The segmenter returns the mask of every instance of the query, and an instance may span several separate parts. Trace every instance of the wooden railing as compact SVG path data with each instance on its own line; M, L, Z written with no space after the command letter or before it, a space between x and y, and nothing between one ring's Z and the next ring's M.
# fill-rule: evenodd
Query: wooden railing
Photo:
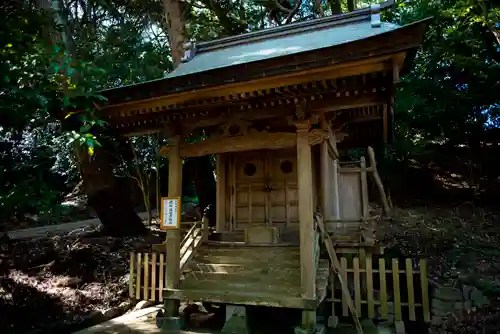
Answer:
M323 217L319 213L315 213L314 220L315 220L314 225L314 238L313 242L314 266L314 271L317 271L318 265L320 258L320 253L321 249L320 244L321 240L320 239L320 233L318 224L320 223L319 219L320 220L322 221Z
M409 258L404 260L404 270L401 266L400 260L396 258L390 259L390 267L388 267L386 259L381 258L373 264L372 256L367 256L365 262L356 257L351 259L340 257L340 271L345 281L349 282L350 289L354 302L355 309L358 317L378 318L387 320L393 317L395 322L403 322L403 308L407 308L408 319L414 322L417 318L417 313L421 314L422 319L426 322L430 322L429 294L426 259L422 259L417 262ZM339 289L339 283L336 275L332 275L330 280L332 295L327 301L332 302L332 318L336 318L335 309L335 304L342 304L342 316L349 316L349 310L347 301ZM362 311L367 313L362 315Z
M180 269L182 270L187 263L194 255L198 247L202 244L203 240L208 240L208 222L205 217L201 222L196 222L186 234L183 239L181 243L180 254Z
M163 243L154 247L152 252L142 253L130 252L129 297L141 300L162 301L166 282L165 270L166 272L165 252L166 248ZM208 238L209 232L208 220L205 216L202 221L194 222L181 241L180 250L180 261L179 265L181 270L194 255L197 250Z

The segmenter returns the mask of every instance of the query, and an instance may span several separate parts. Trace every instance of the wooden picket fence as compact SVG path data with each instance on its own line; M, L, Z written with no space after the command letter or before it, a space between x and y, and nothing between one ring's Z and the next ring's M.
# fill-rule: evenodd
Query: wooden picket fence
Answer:
M165 287L165 253L140 253L130 252L130 259L129 297L140 300L163 301L163 291Z
M341 270L345 280L349 282L351 294L358 317L379 318L388 320L392 314L395 321L403 321L403 312L407 312L408 320L417 321L417 315L421 315L421 319L426 322L430 322L429 291L429 285L427 273L427 264L425 258L418 261L409 258L404 260L404 268L400 267L400 260L396 258L390 259L390 268L387 267L387 259L381 258L374 264L370 255L363 261L356 257L349 259L345 257L340 258ZM326 300L332 303L332 317L337 317L335 305L341 304L342 316L349 316L348 305L340 290L340 283L334 274L330 280L332 296Z
M166 286L165 274L166 266L166 257L164 252L155 252L154 249L159 248L164 248L164 245L152 245L161 247L153 247L153 252L149 253L139 253L131 252L130 257L129 294L130 298L140 300L163 301L163 292ZM202 245L204 240L208 239L208 221L202 221L200 222L194 222L191 227L184 236L180 248L180 261L179 266L181 270L194 255L197 249Z

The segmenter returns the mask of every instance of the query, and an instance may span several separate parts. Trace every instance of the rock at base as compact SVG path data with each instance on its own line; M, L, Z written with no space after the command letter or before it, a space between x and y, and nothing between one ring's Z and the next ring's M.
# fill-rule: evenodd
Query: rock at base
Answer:
M317 324L314 329L311 330L302 328L303 327L294 327L294 334L322 334L326 333L326 329L324 325L318 324Z
M142 300L138 302L133 309L133 311L135 311L143 309L154 305L154 302L150 301Z
M157 316L156 321L157 327L161 329L162 333L171 334L176 334L180 333L181 326L181 322L179 317L163 317L164 313L160 311Z
M249 334L246 312L245 306L226 305L226 321L221 332L221 333L226 334Z

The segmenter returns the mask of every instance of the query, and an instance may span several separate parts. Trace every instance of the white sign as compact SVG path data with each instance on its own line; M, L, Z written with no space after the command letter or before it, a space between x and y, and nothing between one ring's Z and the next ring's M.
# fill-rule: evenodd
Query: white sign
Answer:
M162 214L161 229L172 229L179 228L180 222L180 198L162 198Z

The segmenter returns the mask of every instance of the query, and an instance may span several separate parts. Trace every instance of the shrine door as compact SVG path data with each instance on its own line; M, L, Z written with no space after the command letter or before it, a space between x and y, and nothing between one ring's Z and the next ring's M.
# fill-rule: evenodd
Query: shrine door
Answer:
M242 230L250 224L274 226L282 228L287 227L298 227L297 175L297 159L295 150L260 151L243 152L233 155L231 162L228 184L229 203L229 213L232 230Z

